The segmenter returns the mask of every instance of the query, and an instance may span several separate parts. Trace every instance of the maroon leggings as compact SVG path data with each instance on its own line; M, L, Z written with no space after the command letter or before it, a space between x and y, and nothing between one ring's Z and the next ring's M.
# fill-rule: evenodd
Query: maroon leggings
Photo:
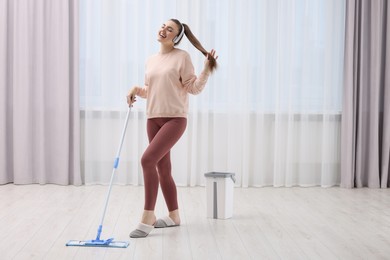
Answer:
M142 157L141 162L143 171L145 190L145 201L144 210L154 210L157 198L159 182L169 211L178 209L177 195L176 186L171 174L170 150L183 134L185 130L187 122L186 118L179 117L177 118L152 118L147 120L147 132L149 140L149 144Z

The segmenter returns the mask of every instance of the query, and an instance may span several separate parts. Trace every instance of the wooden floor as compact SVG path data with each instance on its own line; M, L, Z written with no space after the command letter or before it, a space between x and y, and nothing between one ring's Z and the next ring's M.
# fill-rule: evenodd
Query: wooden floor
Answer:
M240 188L234 189L234 217L228 220L215 220L206 218L206 199L204 187L189 188L185 187L178 188L182 221L182 226L168 229L156 229L145 239L129 239L128 234L138 223L143 204L143 187L127 186L114 186L104 224L102 238L114 236L116 240L126 240L131 242L127 249L66 247L65 242L74 239L86 240L95 238L107 189L107 186L85 186L81 187L48 185L29 185L19 186L10 184L0 186L0 259L170 259L338 259L390 259L390 189L356 189L352 190L336 188ZM163 200L160 193L156 211L159 217L166 213Z

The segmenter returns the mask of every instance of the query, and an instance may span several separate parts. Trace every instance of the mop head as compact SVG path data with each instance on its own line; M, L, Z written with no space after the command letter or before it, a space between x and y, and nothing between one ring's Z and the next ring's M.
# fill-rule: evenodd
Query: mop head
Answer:
M129 244L129 242L125 241L113 241L112 237L111 239L103 240L88 240L84 241L80 240L70 240L67 244L66 242L66 246L72 246L91 247L104 247L123 248L127 248Z

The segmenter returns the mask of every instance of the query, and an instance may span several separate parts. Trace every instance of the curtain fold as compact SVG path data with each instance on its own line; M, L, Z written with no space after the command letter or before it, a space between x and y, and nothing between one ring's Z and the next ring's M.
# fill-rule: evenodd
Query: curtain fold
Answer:
M14 1L1 1L0 12L1 21L0 26L0 86L0 184L11 183L19 184L50 183L66 185L70 184L81 185L80 168L79 122L78 53L78 0L46 1L40 0L28 1L16 0Z
M340 184L340 138L344 37L344 21L345 1L333 0L315 1L303 0L285 1L281 0L209 1L170 0L160 1L94 1L82 0L80 14L80 57L81 61L80 82L82 137L82 170L87 184L108 183L121 128L126 114L126 95L131 86L144 84L144 68L146 59L160 49L156 37L158 29L168 18L176 18L189 25L193 32L207 49L215 48L219 56L219 68L210 78L204 91L199 96L191 96L187 130L172 151L172 173L178 185L205 185L204 173L212 171L235 172L237 179L236 186L332 186ZM117 184L143 184L142 171L139 161L147 145L146 128L145 101L139 98L133 109L116 179ZM179 47L189 52L197 73L202 68L204 57L184 38Z
M344 93L342 123L342 151L341 170L342 174L341 183L342 187L350 188L355 187L386 188L390 186L389 178L390 146L390 82L389 29L390 25L389 12L389 6L387 0L369 1L357 1L347 0L346 14L345 54L344 69L345 73L344 80Z

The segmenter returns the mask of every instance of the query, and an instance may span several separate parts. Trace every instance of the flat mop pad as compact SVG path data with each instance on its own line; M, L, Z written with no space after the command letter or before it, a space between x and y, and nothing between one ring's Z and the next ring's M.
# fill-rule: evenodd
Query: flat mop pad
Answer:
M84 240L86 241L80 240L71 240L66 243L66 246L72 246L91 247L106 247L123 248L127 248L129 244L129 242L125 241L115 241L111 238L106 240L101 240L100 237L102 230L102 225L100 225L98 229L98 231L97 236L95 240Z
M123 248L127 248L129 244L129 242L125 241L114 241L111 239L107 239L109 240L99 240L101 241L93 240L82 241L80 240L70 240L66 245L66 246L70 246L95 247L104 247Z
M98 231L97 236L95 240L84 240L86 241L80 240L71 240L66 243L66 246L71 246L92 247L106 247L123 248L127 248L129 244L129 242L125 241L114 241L113 238L112 238L105 240L100 239L100 237L102 230L102 225L100 225L98 229Z

